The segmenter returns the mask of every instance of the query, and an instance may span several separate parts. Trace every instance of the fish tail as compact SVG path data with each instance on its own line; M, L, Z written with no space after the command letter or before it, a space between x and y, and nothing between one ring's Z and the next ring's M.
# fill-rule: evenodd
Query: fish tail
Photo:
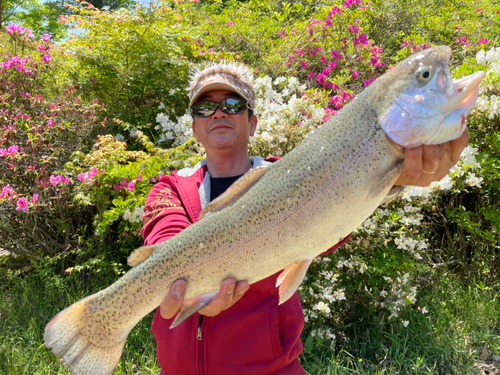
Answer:
M44 337L45 346L53 351L56 356L61 356L73 375L109 375L117 365L121 356L127 335L126 333L122 340L117 339L117 335L112 335L106 328L99 324L99 317L91 309L92 302L98 299L100 292L78 302L57 314L46 326Z

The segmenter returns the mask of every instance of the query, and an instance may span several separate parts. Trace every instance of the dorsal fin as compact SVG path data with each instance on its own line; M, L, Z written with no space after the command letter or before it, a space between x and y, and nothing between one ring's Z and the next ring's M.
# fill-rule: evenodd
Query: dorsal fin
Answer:
M134 250L129 256L127 260L127 264L132 267L134 267L141 263L145 260L151 255L154 250L154 246L143 246Z
M251 187L255 183L261 178L266 170L266 167L260 167L251 170L241 177L236 181L220 196L211 202L204 208L200 214L199 219L200 220L207 215L212 212L220 210L228 205L239 197Z

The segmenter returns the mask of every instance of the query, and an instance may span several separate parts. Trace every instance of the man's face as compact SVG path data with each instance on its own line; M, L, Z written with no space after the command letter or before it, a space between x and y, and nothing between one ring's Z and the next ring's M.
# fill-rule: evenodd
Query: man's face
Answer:
M249 137L254 135L257 124L257 119L254 115L249 121L248 116L248 109L241 113L233 114L225 114L218 106L215 113L208 117L202 118L198 117L194 117L193 130L196 140L203 144L208 153L218 150L247 150ZM215 90L207 93L201 96L197 101L207 100L218 103L227 98L239 98L238 95L230 91Z

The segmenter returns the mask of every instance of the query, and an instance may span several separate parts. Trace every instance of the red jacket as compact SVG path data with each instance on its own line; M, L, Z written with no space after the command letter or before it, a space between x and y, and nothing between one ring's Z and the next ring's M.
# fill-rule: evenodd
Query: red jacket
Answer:
M278 273L252 285L242 298L229 309L214 317L204 317L200 328L200 315L196 313L174 329L169 329L173 319L167 320L162 318L158 308L152 326L153 334L157 341L157 357L162 370L162 375L192 375L196 374L213 375L228 375L243 374L248 375L279 374L296 375L305 373L297 359L303 348L300 337L304 324L301 302L298 293L282 305L278 305L278 289L275 284ZM182 173L175 171L171 175L162 177L159 183L153 187L148 197L144 210L143 223L143 235L147 246L165 241L197 221L202 210L199 190L203 183L207 170L205 165ZM330 252L344 243L346 239L330 250Z

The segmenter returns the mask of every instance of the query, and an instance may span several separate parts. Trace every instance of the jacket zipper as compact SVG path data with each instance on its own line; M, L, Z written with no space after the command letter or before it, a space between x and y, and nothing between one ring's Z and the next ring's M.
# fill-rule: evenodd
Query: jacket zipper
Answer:
M198 366L198 371L200 375L203 375L203 350L202 331L203 315L200 314L199 323L199 325L197 331L197 339L199 342L199 347Z

